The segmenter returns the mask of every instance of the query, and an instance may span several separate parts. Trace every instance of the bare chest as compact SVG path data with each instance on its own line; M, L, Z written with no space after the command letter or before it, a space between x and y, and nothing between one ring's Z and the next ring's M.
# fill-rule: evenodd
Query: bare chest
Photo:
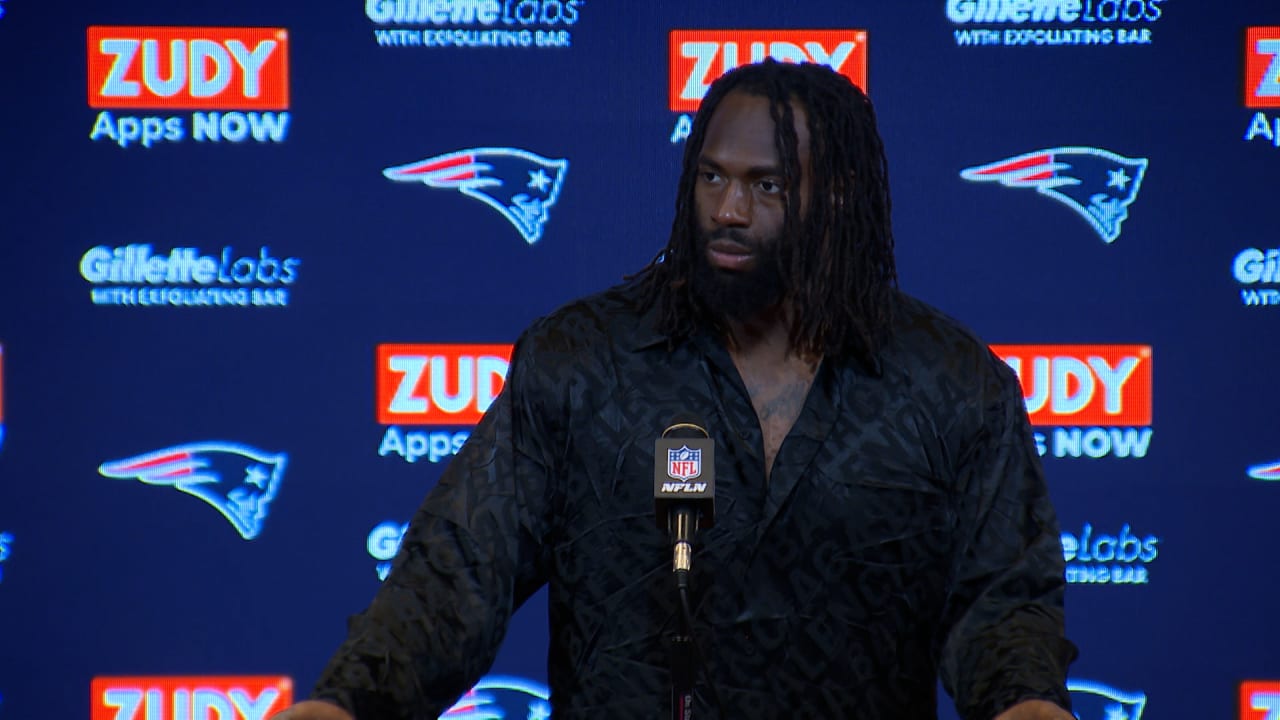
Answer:
M800 361L764 366L755 365L735 359L757 416L762 433L766 480L770 476L773 463L784 440L798 419L816 372L816 365Z

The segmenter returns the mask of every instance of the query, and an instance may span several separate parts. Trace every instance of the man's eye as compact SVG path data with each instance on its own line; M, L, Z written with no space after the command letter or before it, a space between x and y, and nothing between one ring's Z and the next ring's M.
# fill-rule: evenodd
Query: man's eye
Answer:
M768 194L779 194L782 190L782 186L780 183L770 180L762 180L759 184L760 189Z
M705 182L711 183L712 182L716 182L719 178L718 174L712 171L702 171L700 174L700 178Z

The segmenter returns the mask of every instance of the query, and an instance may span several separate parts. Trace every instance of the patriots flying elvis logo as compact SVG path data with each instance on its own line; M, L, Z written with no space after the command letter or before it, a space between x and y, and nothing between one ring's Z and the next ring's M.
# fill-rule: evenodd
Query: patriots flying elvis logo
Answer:
M1065 204L1085 219L1106 243L1110 243L1120 236L1122 223L1128 216L1128 207L1135 201L1148 165L1146 158L1128 158L1106 150L1090 147L1060 147L1037 151L962 170L961 177L974 182L996 181L1008 187L1029 188Z
M541 684L521 677L495 675L484 677L450 709L440 716L440 720L548 720L551 716L551 707L549 701L549 690Z
M160 450L102 464L98 470L104 477L137 480L150 485L169 486L202 499L220 512L246 540L252 540L260 534L270 504L276 496L287 462L287 453L270 454L242 444L222 442L201 442L170 447Z
M1280 461L1275 462L1259 464L1251 466L1247 469L1247 473L1250 478L1267 481L1280 481Z
M435 156L412 163L390 167L383 170L384 177L403 182L420 182L434 188L457 189L463 194L481 201L497 211L515 227L528 244L532 245L542 237L549 210L558 199L569 164L566 159L549 159L525 150L513 148L474 148Z
M1141 720L1147 699L1144 693L1127 693L1093 681L1071 679L1066 684L1071 696L1073 714L1080 720Z

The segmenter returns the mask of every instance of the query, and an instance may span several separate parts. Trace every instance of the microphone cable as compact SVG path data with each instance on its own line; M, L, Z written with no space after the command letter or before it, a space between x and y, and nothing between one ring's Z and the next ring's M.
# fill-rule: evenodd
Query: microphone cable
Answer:
M675 573L684 626L694 654L694 661L697 665L704 682L708 689L718 713L720 720L728 720L718 689L709 672L709 668L694 630L693 615L689 599L689 586L688 571L676 571Z

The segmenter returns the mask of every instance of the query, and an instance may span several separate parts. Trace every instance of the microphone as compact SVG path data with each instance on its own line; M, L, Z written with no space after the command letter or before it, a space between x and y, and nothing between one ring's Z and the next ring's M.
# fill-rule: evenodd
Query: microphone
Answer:
M691 568L692 540L697 530L714 526L714 443L698 418L687 415L677 415L655 443L655 463L654 482L655 518L658 528L668 530L673 546L673 570L683 580Z

